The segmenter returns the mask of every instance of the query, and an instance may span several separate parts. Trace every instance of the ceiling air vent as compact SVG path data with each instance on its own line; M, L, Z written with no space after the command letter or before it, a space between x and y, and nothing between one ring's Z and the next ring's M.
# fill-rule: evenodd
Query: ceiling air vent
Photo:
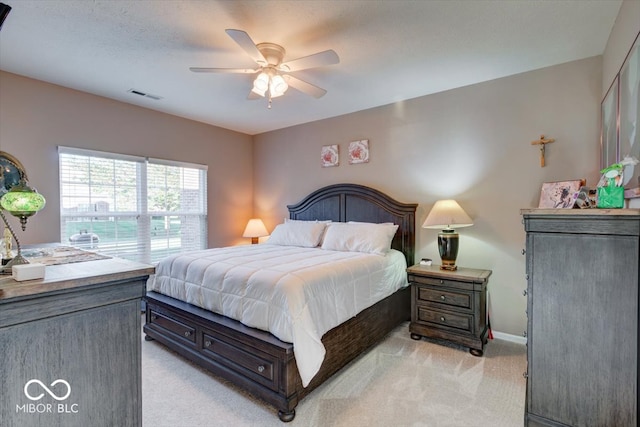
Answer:
M130 93L148 98L155 100L161 100L163 97L160 96L147 93L138 90L132 89L130 89L126 92Z

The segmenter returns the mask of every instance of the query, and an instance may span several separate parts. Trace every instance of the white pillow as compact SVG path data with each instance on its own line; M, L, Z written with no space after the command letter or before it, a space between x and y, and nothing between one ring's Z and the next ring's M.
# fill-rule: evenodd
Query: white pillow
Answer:
M332 222L332 220L297 220L286 218L284 218L284 223L294 222L311 223L323 223L327 224Z
M385 255L390 249L393 238L399 225L389 224L357 223L332 223L327 225L321 248L326 250L349 251L371 253Z
M276 245L307 247L317 247L320 243L326 225L325 223L304 221L295 221L277 225L266 243Z
M386 225L393 225L395 224L391 222L379 223L363 222L355 221L348 221L349 224L369 224Z

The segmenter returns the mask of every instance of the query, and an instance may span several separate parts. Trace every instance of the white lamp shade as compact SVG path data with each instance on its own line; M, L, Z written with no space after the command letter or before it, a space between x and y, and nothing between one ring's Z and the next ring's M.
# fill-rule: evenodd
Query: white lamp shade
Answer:
M445 229L467 227L473 225L473 221L455 200L448 199L450 200L441 200L436 202L423 224L422 228L439 229Z
M261 237L269 235L265 226L261 219L250 219L244 231L243 236L244 237L254 238Z

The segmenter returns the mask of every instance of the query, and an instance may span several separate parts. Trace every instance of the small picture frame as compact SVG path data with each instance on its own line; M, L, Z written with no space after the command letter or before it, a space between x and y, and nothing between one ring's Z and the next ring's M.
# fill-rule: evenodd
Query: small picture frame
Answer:
M538 208L551 209L570 209L574 207L577 194L586 183L586 179L582 179L578 180L547 182L543 183Z
M321 167L334 167L339 165L339 148L337 144L332 145L328 145L322 146L321 153Z
M349 164L354 164L369 163L369 149L368 140L361 140L359 141L353 141L349 143Z
M582 186L576 195L575 199L574 208L578 208L583 209L596 207L595 201L591 198L590 194L590 190L587 186Z

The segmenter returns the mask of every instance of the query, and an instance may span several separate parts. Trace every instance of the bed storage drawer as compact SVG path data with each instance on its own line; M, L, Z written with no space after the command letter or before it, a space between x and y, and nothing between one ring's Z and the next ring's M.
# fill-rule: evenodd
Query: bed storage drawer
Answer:
M241 377L244 384L250 386L257 396L277 405L282 403L281 394L287 396L288 402L297 402L291 390L300 380L296 369L295 376L285 374L295 366L292 344L282 342L267 332L247 327L239 322L157 293L149 292L146 297L147 305L147 324L143 327L148 339L157 339L163 343L177 344L185 357L197 362L202 362L207 369L231 381L236 381Z
M202 351L210 358L232 369L273 390L278 390L279 385L277 373L278 369L278 359L274 356L261 351L251 346L234 339L221 335L213 336L204 332L202 340Z
M170 318L155 310L151 309L149 315L148 313L147 322L154 327L158 327L175 335L181 339L189 342L195 345L196 339L196 328L173 318Z

